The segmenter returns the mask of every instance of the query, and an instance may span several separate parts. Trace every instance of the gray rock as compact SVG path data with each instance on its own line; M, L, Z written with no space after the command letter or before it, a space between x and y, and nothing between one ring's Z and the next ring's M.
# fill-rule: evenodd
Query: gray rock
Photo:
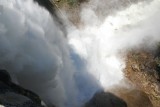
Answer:
M107 92L97 92L90 101L86 103L85 107L127 107L127 106L126 102L116 96L111 93Z
M6 70L0 70L0 77L4 77L2 78L0 78L0 107L44 107L41 105L41 101L39 97L40 96L38 96L34 93L19 86L13 83L12 82L10 77Z

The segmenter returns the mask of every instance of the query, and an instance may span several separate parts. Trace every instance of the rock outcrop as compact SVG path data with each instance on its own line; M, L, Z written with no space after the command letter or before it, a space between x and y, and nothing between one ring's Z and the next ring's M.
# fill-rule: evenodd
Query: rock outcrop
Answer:
M128 107L153 107L153 106L148 96L142 91L137 89L129 83L126 84L130 85L128 87L122 86L118 86L112 87L109 91L115 95L122 99L126 102Z
M11 78L7 71L3 70L0 70L0 107L45 107L41 105L41 99L34 93L19 86L13 83L12 84Z
M119 98L113 94L108 92L97 92L90 101L86 103L85 107L127 107L127 106L126 102Z
M160 107L160 88L159 75L159 71L157 70L158 66L159 68L158 61L160 61L158 57L153 54L153 53L145 51L140 51L138 52L130 52L127 57L126 67L125 71L125 75L137 88L141 90L147 94L154 107Z

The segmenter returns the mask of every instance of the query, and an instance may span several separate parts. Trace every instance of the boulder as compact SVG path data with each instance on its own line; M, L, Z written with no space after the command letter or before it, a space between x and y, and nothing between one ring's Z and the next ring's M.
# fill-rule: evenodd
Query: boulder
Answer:
M0 107L44 107L41 104L41 100L38 95L37 95L34 93L30 91L25 89L18 85L13 83L11 80L11 78L9 74L6 70L0 70Z
M85 107L127 107L127 106L126 102L119 98L113 94L108 92L99 92L95 93L95 94L91 100L85 104Z

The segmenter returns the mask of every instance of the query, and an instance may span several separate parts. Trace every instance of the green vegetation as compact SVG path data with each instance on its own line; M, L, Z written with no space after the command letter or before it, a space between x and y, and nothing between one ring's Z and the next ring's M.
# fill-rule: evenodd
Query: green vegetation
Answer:
M67 0L68 4L73 5L78 4L78 0Z

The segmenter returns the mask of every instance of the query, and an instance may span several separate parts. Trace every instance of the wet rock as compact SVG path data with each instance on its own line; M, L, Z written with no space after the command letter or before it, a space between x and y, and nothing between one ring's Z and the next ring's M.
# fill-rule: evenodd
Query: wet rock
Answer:
M113 94L108 92L97 92L93 97L88 103L86 103L85 107L127 107L127 106L126 102L119 98Z
M19 86L13 83L12 82L10 76L8 72L4 70L0 70L0 77L3 77L1 78L0 79L0 107L28 107L44 107L41 104L41 100L38 95L37 95L34 93Z
M6 83L7 83L11 82L11 78L9 74L6 70L2 69L0 71L0 81L2 81Z

